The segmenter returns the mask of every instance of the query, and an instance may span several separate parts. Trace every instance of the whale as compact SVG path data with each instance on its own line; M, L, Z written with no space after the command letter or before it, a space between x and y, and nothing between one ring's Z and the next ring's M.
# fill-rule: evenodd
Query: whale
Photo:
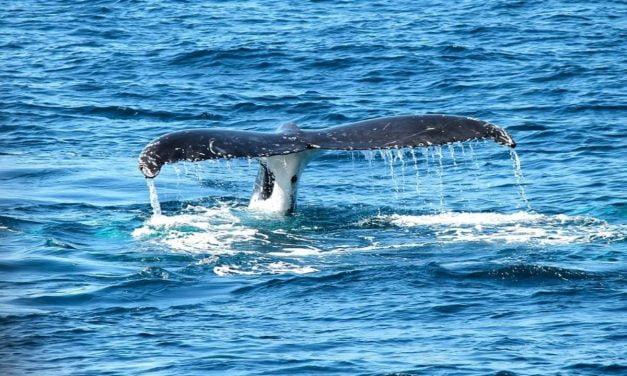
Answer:
M164 165L184 161L194 162L215 159L252 158L259 160L259 168L249 205L251 210L287 215L295 212L297 205L297 190L301 175L308 162L325 150L373 150L427 147L483 139L489 139L513 149L517 145L512 137L502 128L483 120L469 117L438 114L383 117L321 129L305 130L293 123L284 124L274 133L241 130L206 128L181 130L165 134L147 144L139 156L139 169L147 179L155 179Z

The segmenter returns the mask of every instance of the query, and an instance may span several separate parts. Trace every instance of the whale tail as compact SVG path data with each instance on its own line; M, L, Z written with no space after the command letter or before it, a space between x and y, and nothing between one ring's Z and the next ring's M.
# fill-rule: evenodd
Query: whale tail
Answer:
M466 117L446 115L420 115L418 116L401 116L380 118L323 129L309 131L300 129L295 124L288 124L282 127L278 133L266 133L250 131L215 129L195 129L172 132L158 138L147 145L139 156L139 167L145 177L150 178L157 176L162 166L183 160L190 161L198 161L210 159L246 157L250 158L269 157L275 155L285 155L311 149L342 150L366 150L432 146L478 139L490 139L513 148L516 144L510 135L502 128L481 120Z
M447 115L419 115L378 118L319 130L303 130L293 124L283 125L277 133L216 129L195 129L172 132L158 138L147 145L139 156L139 168L147 179L156 177L164 164L171 164L182 160L191 161L225 158L259 158L260 170L250 207L286 213L293 211L295 207L297 186L301 172L316 150L369 150L433 146L479 139L491 139L498 143L514 148L517 144L504 129L479 119ZM309 150L313 152L302 153Z

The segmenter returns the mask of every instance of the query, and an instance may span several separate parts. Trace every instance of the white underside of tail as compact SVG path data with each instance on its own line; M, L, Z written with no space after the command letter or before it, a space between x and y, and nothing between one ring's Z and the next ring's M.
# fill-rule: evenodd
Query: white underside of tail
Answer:
M249 209L267 213L284 215L293 212L296 207L297 188L300 181L300 176L306 164L320 151L316 150L309 150L303 152L259 158L259 162L273 175L274 181L269 198L264 196L262 187L258 185L255 188L249 204Z

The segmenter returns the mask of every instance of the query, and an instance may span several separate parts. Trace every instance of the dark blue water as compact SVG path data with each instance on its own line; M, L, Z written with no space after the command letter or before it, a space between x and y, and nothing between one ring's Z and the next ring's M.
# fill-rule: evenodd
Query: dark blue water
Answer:
M627 169L627 4L619 1L405 1L385 2L333 1L287 2L259 1L25 1L3 2L0 20L0 369L9 375L333 374L625 374L627 370ZM481 141L447 147L376 153L329 153L312 162L302 176L298 215L281 219L249 212L246 208L257 166L255 161L208 162L166 166L156 181L165 216L153 218L146 186L135 160L147 141L173 130L202 127L271 131L290 120L309 130L380 116L431 113L470 115L504 126L517 141L523 176L515 169L516 156L500 145Z

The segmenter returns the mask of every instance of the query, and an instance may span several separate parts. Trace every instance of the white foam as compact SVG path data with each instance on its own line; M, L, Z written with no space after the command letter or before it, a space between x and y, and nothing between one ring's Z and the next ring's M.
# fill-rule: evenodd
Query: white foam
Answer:
M238 275L251 275L258 274L253 271L241 270L243 269L239 266L233 265L224 265L220 266L217 266L213 268L214 273L219 276Z
M156 215L147 220L141 227L133 231L133 237L140 239L145 239L166 246L170 251L206 254L210 254L195 262L196 265L209 265L219 263L223 255L242 254L252 255L242 264L228 264L215 266L212 271L219 276L238 275L281 274L303 274L319 271L312 267L293 264L283 261L268 260L267 255L250 250L254 244L265 244L269 243L267 236L261 233L256 229L244 225L236 214L236 209L226 204L212 208L189 206L183 210L181 214L171 216L161 215ZM314 247L308 248L286 247L283 252L270 253L270 255L296 257L317 254L321 251Z
M487 213L463 213L450 212L432 215L413 216L407 215L392 215L388 217L392 224L403 227L426 225L492 225L512 223L531 222L539 220L544 215L525 212L519 212L511 214Z
M318 248L314 247L286 247L280 252L270 252L269 254L275 256L300 257L309 256L320 255L322 251Z
M285 229L274 229L271 234L290 240L283 246L275 240L271 245L273 251L267 252L270 241L267 235L255 228L244 224L238 215L238 208L223 204L212 208L189 206L175 216L157 215L149 219L132 233L134 237L156 243L173 252L186 252L203 255L195 264L213 266L214 273L220 276L271 274L301 274L318 272L314 267L295 263L294 259L348 252L368 252L390 249L412 248L436 243L475 242L539 244L563 244L617 241L624 240L627 235L627 225L612 225L597 219L583 216L547 215L523 211L509 214L491 213L472 213L454 212L429 215L400 215L376 216L358 222L355 226L368 226L373 223L409 228L409 240L392 242L378 241L376 233L364 238L370 243L357 247L352 244L325 249L314 246L315 241ZM230 255L245 254L240 261L234 261Z
M319 270L309 266L301 266L281 261L265 264L260 264L254 265L248 268L238 265L223 265L214 267L213 272L220 276L235 275L248 275L271 274L284 274L288 273L293 274L304 274L316 272Z
M413 216L409 215L391 215L378 218L400 227L426 227L434 231L438 241L447 242L462 242L473 241L519 243L557 244L586 243L596 241L611 241L622 240L627 237L627 225L611 225L604 221L589 217L560 215L548 215L526 212L519 212L510 214L488 213L455 213L451 212L432 215Z
M170 249L180 251L225 254L241 253L247 251L233 248L235 242L267 242L267 237L256 229L245 226L234 213L232 207L225 205L212 208L208 208L196 206L189 206L183 210L182 214L172 216L156 215L147 220L143 226L133 231L132 235L136 238L148 238L152 237L154 241L167 245Z
M203 259L198 260L195 264L200 266L203 265L216 263L219 259L219 257L218 256L212 255L212 256L201 258Z

